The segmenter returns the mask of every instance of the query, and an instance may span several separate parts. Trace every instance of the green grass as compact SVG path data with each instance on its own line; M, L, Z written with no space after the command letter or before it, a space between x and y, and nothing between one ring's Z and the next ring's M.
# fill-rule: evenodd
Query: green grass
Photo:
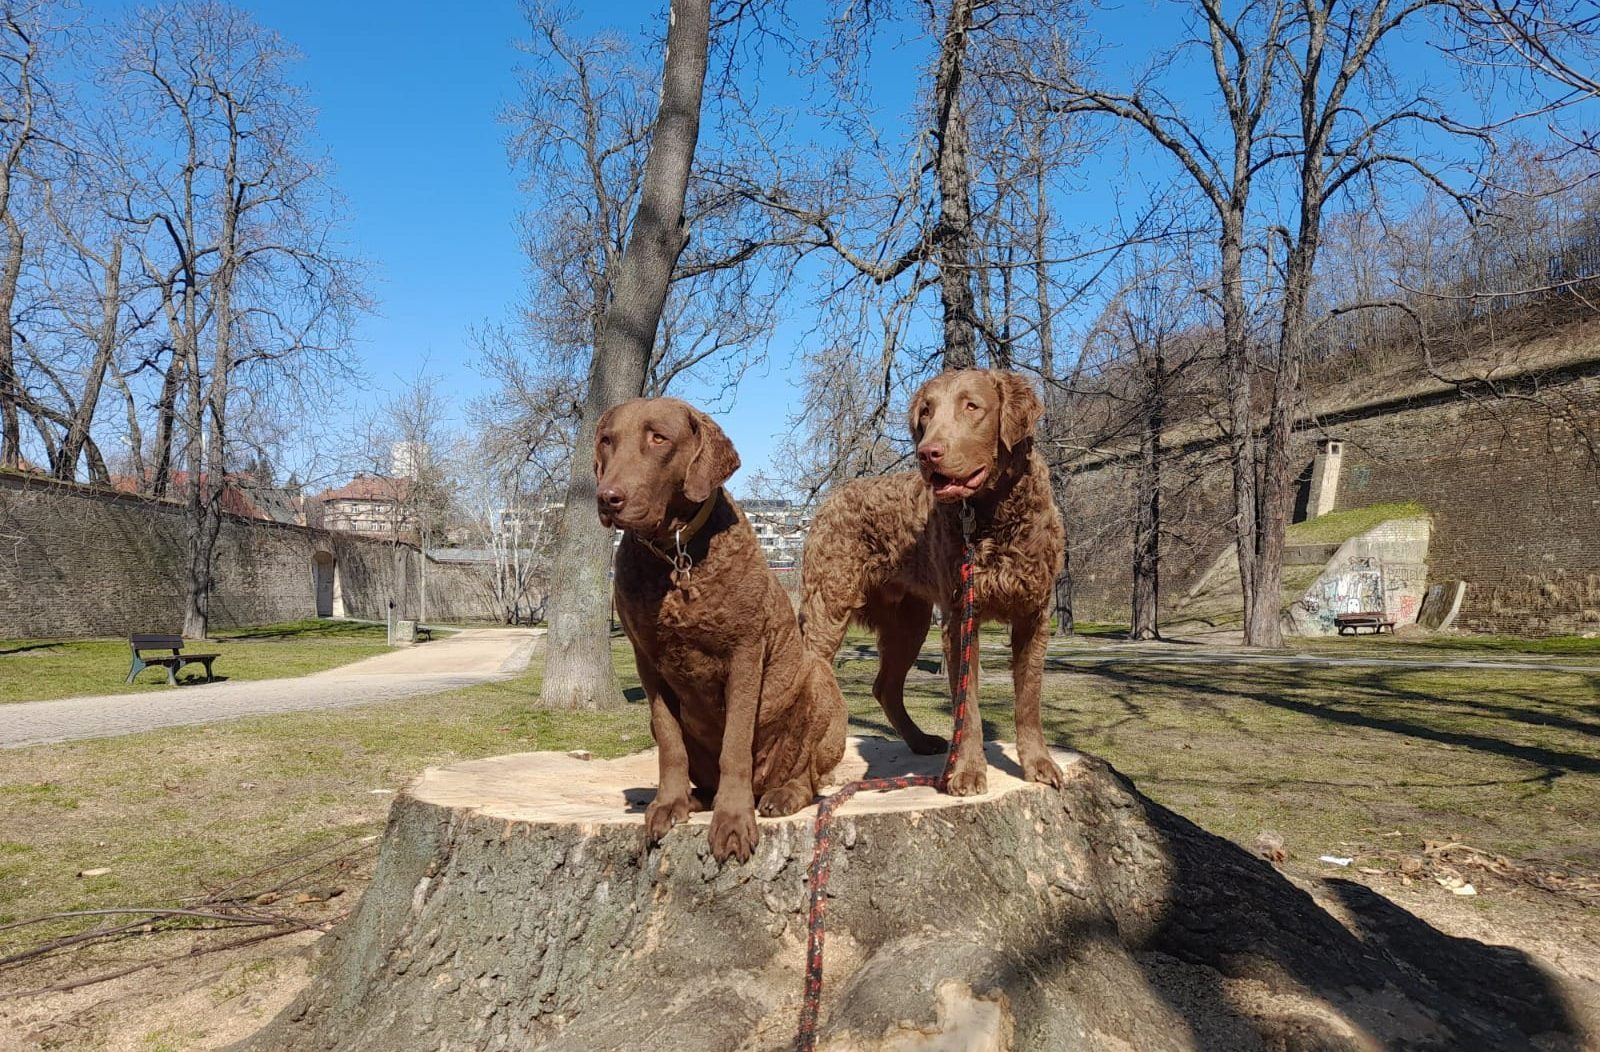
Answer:
M1383 657L1414 657L1447 660L1460 658L1493 660L1530 656L1583 663L1600 658L1600 639L1574 636L1538 638L1521 638L1489 635L1447 634L1424 637L1369 634L1355 637L1308 637L1297 641L1302 648L1321 653L1360 653L1364 656Z
M185 650L222 655L212 665L218 679L249 680L298 676L328 669L388 651L384 626L329 620L303 620L263 626L215 631L211 640L186 644ZM120 694L169 689L163 669L146 669L132 686L124 684L131 660L126 638L77 640L0 640L0 704L92 694ZM203 666L190 664L179 675L180 684L205 679Z
M270 861L380 831L392 796L371 790L397 790L427 766L466 758L529 750L584 748L604 758L650 746L647 708L630 703L604 713L534 711L541 675L537 666L521 676L453 693L356 708L243 719L220 724L10 751L0 772L0 814L6 815L0 850L0 922L58 911L121 905L169 903L250 872ZM58 926L0 933L0 955L69 929ZM636 686L625 642L618 649L618 664ZM102 877L76 879L82 869L110 868Z
M1459 839L1509 856L1567 860L1600 872L1600 674L1524 671L1373 669L1131 663L1079 667L1051 661L1044 688L1044 725L1051 740L1104 756L1153 798L1215 832L1249 846L1261 829L1277 829L1302 861L1332 850L1343 855L1418 847L1423 839ZM877 665L871 659L848 661L840 672L857 732L891 734L869 691ZM981 709L987 736L1013 736L1005 656L985 655ZM924 729L948 734L949 705L941 676L914 670L907 689L907 706Z
M1044 684L1045 726L1052 741L1105 756L1151 796L1211 830L1248 846L1263 828L1282 833L1296 866L1326 852L1369 857L1432 839L1457 839L1520 859L1555 860L1600 871L1600 673L1160 665L1154 662L1078 667L1052 659ZM426 766L515 751L583 748L605 758L651 746L647 710L636 700L601 713L536 711L541 672L537 663L520 677L453 693L349 709L245 719L222 724L10 751L0 772L0 922L73 908L170 902L309 849L380 832L391 796L371 790L397 790ZM852 734L891 734L870 692L876 657L850 648L838 674L851 712ZM985 653L981 702L986 736L1013 737L1006 657ZM908 706L925 728L947 734L950 710L943 677L922 666L908 680ZM614 658L627 698L640 698L627 641L618 638ZM66 928L0 931L0 955ZM76 879L80 869L109 867L104 877ZM338 878L359 886L357 871Z
M1327 543L1341 543L1388 520L1426 516L1427 509L1415 502L1377 503L1370 506L1331 513L1291 525L1288 529L1288 544Z

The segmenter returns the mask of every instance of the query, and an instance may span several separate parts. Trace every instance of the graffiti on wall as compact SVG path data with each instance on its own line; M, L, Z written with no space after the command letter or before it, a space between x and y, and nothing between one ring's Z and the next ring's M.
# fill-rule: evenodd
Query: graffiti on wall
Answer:
M1299 602L1301 609L1314 620L1329 630L1333 629L1335 617L1342 614L1385 610L1385 581L1382 566L1372 558L1351 559L1339 572L1324 575Z

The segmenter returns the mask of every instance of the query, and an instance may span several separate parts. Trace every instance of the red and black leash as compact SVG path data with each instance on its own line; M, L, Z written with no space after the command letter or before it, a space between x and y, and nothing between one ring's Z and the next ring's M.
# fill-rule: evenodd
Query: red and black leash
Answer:
M958 688L954 700L954 723L945 767L940 776L918 775L864 779L848 782L820 801L814 825L814 848L809 871L808 937L804 993L797 1043L798 1052L814 1052L822 990L826 903L826 888L831 871L831 820L835 811L859 791L884 791L924 786L944 792L956 763L959 747L964 738L971 669L976 657L975 599L972 580L975 552L972 509L964 504L960 510L965 549L960 574L962 602Z

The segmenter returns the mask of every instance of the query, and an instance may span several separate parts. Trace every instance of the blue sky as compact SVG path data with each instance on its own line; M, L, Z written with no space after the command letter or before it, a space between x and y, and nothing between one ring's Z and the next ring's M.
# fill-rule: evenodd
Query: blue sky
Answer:
M298 48L305 58L298 72L318 111L318 133L336 165L336 181L352 213L347 235L356 252L372 266L370 286L378 309L358 324L355 351L372 385L362 394L372 402L426 371L460 405L485 385L473 368L468 326L505 317L525 284L525 262L516 242L514 221L521 199L508 164L496 112L513 90L514 41L522 30L521 11L514 2L476 2L442 6L410 0L389 3L261 0L244 5Z

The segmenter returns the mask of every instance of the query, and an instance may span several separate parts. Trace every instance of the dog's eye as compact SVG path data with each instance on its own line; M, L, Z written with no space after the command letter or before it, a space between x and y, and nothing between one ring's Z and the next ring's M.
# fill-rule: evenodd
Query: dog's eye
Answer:
M974 401L968 400L965 405L966 410L969 412L977 412L981 407Z
M669 440L664 436L655 432L650 432L648 437L651 445L658 446L666 444Z

